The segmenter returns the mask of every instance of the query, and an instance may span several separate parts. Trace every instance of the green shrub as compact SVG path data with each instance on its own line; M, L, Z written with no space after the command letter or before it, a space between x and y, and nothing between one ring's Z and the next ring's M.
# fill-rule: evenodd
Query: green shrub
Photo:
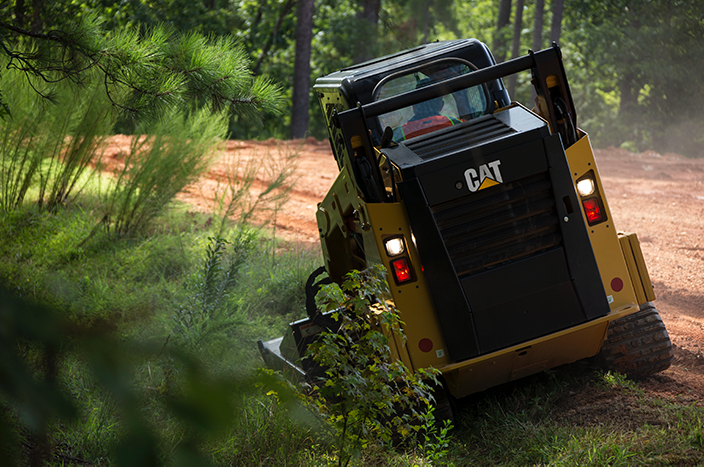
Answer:
M239 310L237 306L227 300L237 284L240 270L250 252L254 246L254 235L252 231L243 229L238 231L232 243L231 253L226 251L231 243L221 237L210 237L203 269L199 272L188 303L184 306L179 307L174 316L174 334L180 345L198 348L205 339L212 339L240 323L234 317Z
M123 169L118 175L115 188L109 195L108 203L108 212L116 233L123 236L143 231L156 216L165 212L167 207L177 194L194 181L209 167L226 132L227 120L225 113L212 114L206 108L195 111L187 112L174 110L166 113L163 118L145 128L145 134L133 138Z
M324 285L316 298L320 310L327 312L340 324L339 330L323 332L318 340L309 346L308 356L325 371L325 375L313 388L312 400L319 411L325 415L333 431L338 454L338 465L342 466L361 456L364 449L371 445L391 446L395 437L405 440L414 440L419 433L421 442L436 459L441 457L446 445L442 439L437 443L432 440L433 436L444 438L447 434L447 429L438 433L428 434L435 428L432 413L432 384L438 384L435 371L422 369L413 373L399 360L392 360L387 333L402 333L398 312L384 300L390 296L383 266L374 266L364 271L350 271L341 287L336 284Z
M4 91L3 97L12 109L12 116L4 120L0 134L0 209L7 211L22 205L31 189L36 189L37 205L52 210L66 201L76 190L83 174L93 164L98 164L103 141L110 134L116 115L104 93L101 83L92 75L88 74L81 86L68 81L55 84L50 88L40 83L30 84L24 74L14 69L8 69L0 77L0 86Z

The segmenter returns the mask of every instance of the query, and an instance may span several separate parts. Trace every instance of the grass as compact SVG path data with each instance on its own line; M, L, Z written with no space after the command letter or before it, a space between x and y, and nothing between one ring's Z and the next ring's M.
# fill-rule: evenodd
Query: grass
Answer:
M704 459L701 443L701 421L704 411L701 406L684 404L651 396L639 384L620 375L591 371L579 362L471 397L461 403L460 422L454 434L455 443L450 454L456 465L625 465L700 464Z
M169 219L161 219L150 236L122 238L101 231L85 242L98 219L79 206L70 206L53 214L38 213L32 208L2 216L0 222L4 241L0 247L0 279L24 296L51 304L73 323L122 341L186 351L203 364L203 370L217 378L242 379L260 364L256 339L277 337L288 321L301 316L303 299L291 300L295 296L303 297L302 289L308 270L319 262L319 253L294 247L286 254L279 253L275 263L267 253L253 253L239 272L241 279L222 302L230 326L211 334L197 346L187 346L174 337L174 318L180 306L186 306L197 288L205 250L213 233L206 216L178 215ZM50 429L57 459L79 459L100 463L114 456L113 445L124 434L123 407L92 373L91 364L78 353L66 355L60 370L62 387L78 407L80 417L75 421L58 423ZM310 445L310 437L292 422L283 407L276 407L265 394L251 393L241 405L246 422L229 436L198 441L219 460L238 463L266 456L286 462L301 445ZM133 369L127 376L138 390L148 426L158 426L159 438L171 440L162 445L162 452L172 452L186 435L182 421L175 419L166 406L171 392L183 387L185 367L157 351L131 362ZM283 435L292 445L280 444ZM266 431L270 439L261 438Z

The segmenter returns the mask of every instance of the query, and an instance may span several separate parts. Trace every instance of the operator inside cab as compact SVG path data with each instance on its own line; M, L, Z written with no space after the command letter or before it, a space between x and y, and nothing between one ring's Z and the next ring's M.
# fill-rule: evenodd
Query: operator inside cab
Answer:
M397 141L407 139L460 123L460 119L440 114L444 106L444 101L440 96L429 100L424 101L412 106L414 114L413 117L401 126L397 128L393 138ZM418 83L417 89L432 83L432 79L425 79Z
M487 93L481 85L471 87L423 101L414 105L397 109L379 116L379 129L390 127L393 131L393 142L399 142L455 125L480 116L489 111ZM375 100L385 99L440 82L472 71L472 67L467 63L454 59L443 59L428 66L390 75L379 82L373 93Z

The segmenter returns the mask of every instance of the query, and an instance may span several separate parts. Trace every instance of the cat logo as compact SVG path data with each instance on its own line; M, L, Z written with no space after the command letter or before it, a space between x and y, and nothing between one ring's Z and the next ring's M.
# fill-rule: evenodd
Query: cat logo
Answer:
M464 173L468 188L472 193L492 186L497 185L503 182L502 176L499 167L502 161L496 160L480 166L476 169L472 168L467 169Z

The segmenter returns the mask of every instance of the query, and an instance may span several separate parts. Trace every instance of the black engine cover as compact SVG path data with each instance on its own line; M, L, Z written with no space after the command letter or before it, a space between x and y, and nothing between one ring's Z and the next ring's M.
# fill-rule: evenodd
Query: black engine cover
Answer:
M559 136L551 136L545 122L524 108L516 107L416 138L384 150L388 158L400 168L403 181L398 183L398 191L405 206L450 357L455 362L493 351L576 325L607 313L609 308L581 212L571 208L579 205Z

